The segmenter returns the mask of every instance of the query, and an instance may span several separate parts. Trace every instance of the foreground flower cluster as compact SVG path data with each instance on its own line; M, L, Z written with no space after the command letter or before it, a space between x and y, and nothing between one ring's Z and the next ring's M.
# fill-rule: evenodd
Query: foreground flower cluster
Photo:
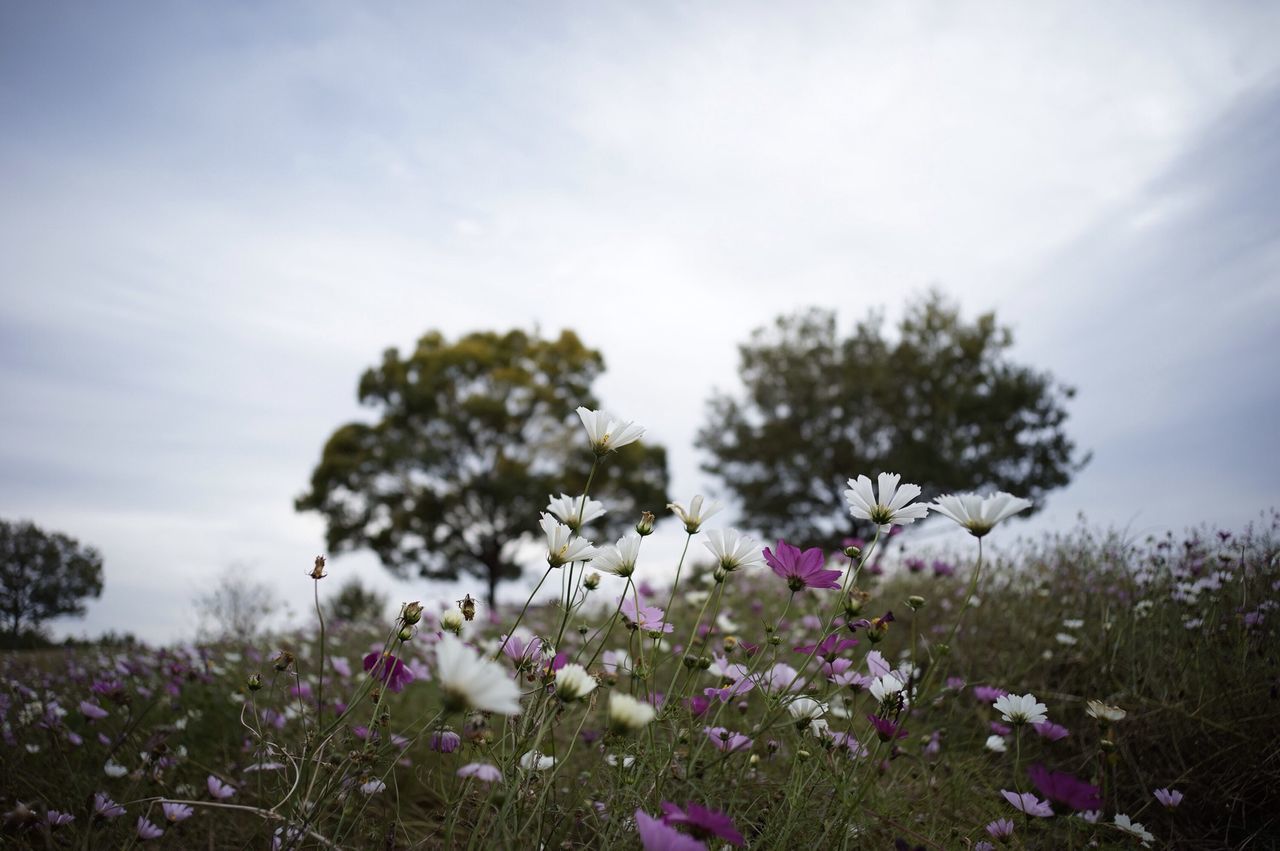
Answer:
M919 487L882 472L848 479L848 513L868 537L832 542L758 541L734 528L712 525L721 508L699 496L669 507L686 554L674 566L645 563L651 516L618 541L597 541L591 527L609 508L586 493L554 496L541 515L541 578L527 603L506 613L478 611L474 601L405 604L382 636L357 626L283 638L279 648L133 648L4 662L0 705L4 834L31 845L102 847L169 842L175 847L379 847L466 848L589 847L663 849L825 847L1117 847L1219 837L1225 845L1265 828L1274 799L1276 712L1258 665L1275 634L1280 577L1274 531L1150 542L1146 548L1077 536L1028 551L984 552L1004 521L1031 504L1005 493L945 495L923 503ZM584 446L598 467L644 432L636 424L583 408ZM897 531L934 514L956 531L948 552L914 552ZM1172 735L1198 742L1195 760L1164 744ZM1205 741L1233 752L1220 762L1204 756ZM671 585L653 586L644 576L675 576Z

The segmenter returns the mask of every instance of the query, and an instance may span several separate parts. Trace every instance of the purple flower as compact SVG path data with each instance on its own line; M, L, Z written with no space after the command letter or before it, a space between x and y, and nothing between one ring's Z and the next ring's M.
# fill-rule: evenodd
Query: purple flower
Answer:
M990 686L974 686L973 691L975 697L982 703L992 703L999 698L1008 694L1006 690Z
M517 670L523 670L534 660L541 655L543 644L541 638L533 637L527 641L519 636L503 636L503 653L512 660Z
M959 677L948 677L946 681L946 688L947 688L953 691L960 691L965 687L966 683L964 679Z
M434 751L441 753L452 753L460 746L461 738L457 733L451 730L439 730L433 731L429 739L429 748Z
M94 800L94 814L105 819L112 819L124 815L126 812L125 808L117 804L103 793L95 793Z
M1002 736L1006 736L1012 734L1012 728L998 722L992 721L990 724L990 729L995 735Z
M763 551L764 559L776 575L786 580L792 592L797 592L805 588L826 589L838 589L841 571L824 569L825 556L820 548L811 548L802 552L797 548L779 539L776 553L767 547Z
M218 800L225 800L235 795L236 791L235 787L225 783L213 775L207 776L207 786L210 796Z
M1076 811L1099 809L1103 806L1099 788L1065 772L1051 772L1041 764L1034 764L1028 768L1028 774L1035 786L1048 800L1062 804Z
M496 766L485 763L470 763L458 769L457 776L465 778L474 778L487 784L501 780L502 776L501 772Z
M144 840L156 839L160 837L164 834L164 830L142 816L139 816L136 825L136 833L139 839Z
M385 683L388 689L393 692L401 692L404 687L415 679L414 673L399 659L390 653L380 654L375 651L365 656L363 660L363 666L365 670L371 672L371 675Z
M888 742L898 739L905 738L908 734L907 730L894 722L880 717L874 714L867 714L867 718L873 726L879 739L883 742Z
M986 825L986 830L990 836L996 839L1006 839L1013 835L1015 826L1012 820L1005 818L1001 818Z
M706 851L705 844L650 816L638 808L635 813L636 826L644 851Z
M1037 724L1032 725L1038 735L1051 742L1056 742L1070 735L1067 728L1049 721L1045 721Z
M82 714L89 720L99 720L108 717L109 713L98 704L87 701L81 701L79 705Z
M725 752L733 752L750 748L752 744L752 739L740 733L730 731L723 727L704 727L704 732L716 748Z
M859 619L849 624L850 631L855 631L860 628L865 629L869 640L873 643L880 642L888 632L889 624L896 621L892 611L888 611L882 616L870 619Z
M165 819L171 823L175 824L191 817L194 813L194 809L188 805L169 802L162 802L162 809Z
M709 687L705 688L703 693L708 698L716 698L721 702L727 702L730 698L750 691L754 686L754 681L748 678L738 680L727 686L719 688Z
M744 845L744 838L727 815L704 807L694 802L688 802L683 810L673 803L663 801L661 805L663 812L662 821L669 826L683 826L696 837L703 839L718 837L738 846Z
M628 598L622 601L620 609L621 613L628 622L635 625L639 629L646 632L658 632L669 633L674 631L674 627L664 621L664 613L662 609L654 606L641 606L638 610L634 598Z
M710 706L710 700L706 697L700 695L696 695L686 700L686 704L694 717L698 717L704 714Z
M50 809L46 811L46 821L49 826L54 828L66 825L74 821L74 816L57 810Z
M1001 790L1002 796L1013 806L1020 811L1034 817L1049 817L1053 816L1053 810L1047 801L1039 801L1032 793L1018 793L1005 790Z
M949 577L954 575L956 569L950 564L940 560L935 560L932 565L933 572L935 577Z
M794 652L805 654L812 654L829 662L844 651L858 645L858 640L854 638L843 638L837 633L833 633L822 640L819 644L793 647Z
M1184 796L1181 791L1164 788L1154 790L1154 795L1159 802L1164 806L1171 809L1177 807L1182 801Z

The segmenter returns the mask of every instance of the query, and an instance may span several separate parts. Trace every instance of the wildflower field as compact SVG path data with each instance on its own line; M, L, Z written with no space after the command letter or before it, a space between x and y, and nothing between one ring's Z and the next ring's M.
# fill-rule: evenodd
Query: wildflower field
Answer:
M272 637L270 645L70 650L7 654L0 663L0 786L6 847L61 848L646 848L1271 848L1280 846L1279 514L1243 530L1208 530L1141 540L1085 529L1015 546L1007 519L1029 505L1010 494L944 496L926 505L912 484L850 471L848 509L869 528L866 538L823 542L757 541L716 523L716 506L699 498L672 507L685 546L671 586L632 581L655 521L648 513L617 543L593 540L592 521L609 508L585 495L552 499L542 520L547 546L539 586L524 606L490 612L471 599L406 601L392 623L317 623L305 632ZM899 531L932 511L957 523L953 549L921 559ZM587 444L600 465L640 430L583 410ZM321 558L298 572L299 593L310 596L329 571Z

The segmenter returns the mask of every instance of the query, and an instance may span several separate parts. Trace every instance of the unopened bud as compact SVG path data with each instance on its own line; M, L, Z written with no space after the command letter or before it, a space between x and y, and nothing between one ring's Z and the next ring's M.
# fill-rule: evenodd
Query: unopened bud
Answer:
M856 546L851 545L844 548L843 552L846 557L853 559L858 558L862 551Z
M738 644L738 640L735 636L730 635L723 637L722 645L725 652L728 653L734 651Z
M263 679L260 673L252 673L247 679L247 686L249 690L255 692L261 689L263 685Z
M580 635L585 636L589 631L589 627L585 624L581 624L576 628Z
M309 575L315 580L319 580L327 575L325 572L326 560L322 554L315 557L313 569Z
M637 534L643 537L652 534L654 529L655 515L648 511L643 511L641 519L636 525L635 530Z
M401 616L404 622L410 625L417 624L421 618L423 608L417 600L404 605Z
M683 663L686 668L692 670L698 667L700 663L700 661L698 657L691 654L686 654L683 659Z
M698 658L698 663L697 667L701 670L708 670L711 666L714 660L704 655Z
M1108 739L1100 739L1099 745L1101 750L1106 753L1110 753L1114 751L1116 747L1115 743Z
M723 567L717 566L713 572L713 579L718 584L722 584L727 577L728 573Z
M912 595L906 601L907 605L912 611L916 611L925 606L925 600L922 596L916 595Z
M760 761L760 758L758 754L752 754L750 757L749 762L753 767L758 765Z
M408 641L414 636L414 628L408 624L402 626L398 633L398 637L401 642Z
M440 622L441 628L456 635L460 635L464 624L464 620L463 613L456 609L449 609L441 615Z
M782 641L781 637L775 634L770 636L768 640L771 645L776 646L781 645Z
M802 761L808 760L812 754L806 750L801 749L796 752L797 758Z
M589 590L595 590L600 586L601 580L600 574L596 572L592 572L585 577L583 581L584 587Z

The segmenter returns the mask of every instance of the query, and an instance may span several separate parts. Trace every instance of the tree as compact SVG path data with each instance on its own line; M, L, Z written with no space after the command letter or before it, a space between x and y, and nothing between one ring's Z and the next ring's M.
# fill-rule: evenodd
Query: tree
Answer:
M285 604L269 584L252 580L249 576L252 568L244 563L235 563L226 568L207 589L197 594L192 601L198 623L197 631L200 640L216 642L234 642L246 645L254 643Z
M603 358L567 330L553 341L513 330L504 334L477 331L451 343L440 332L428 332L405 358L394 347L385 353L381 365L365 372L359 383L358 401L379 411L376 423L346 423L329 438L311 480L311 490L296 501L298 511L316 510L326 518L328 546L332 552L368 547L387 568L402 576L414 571L426 578L456 579L462 571L484 580L490 607L495 604L497 584L521 576L519 551L538 530L538 517L550 494L581 494L591 468L591 452L586 452L575 407L599 407L589 388L604 367ZM664 448L637 443L621 448L598 470L590 493L610 507L600 531L608 538L635 524L641 510L655 510L666 504L667 468Z
M12 522L0 520L0 610L3 614L5 637L14 641L26 630L38 630L42 623L52 618L65 615L84 616L86 597L100 597L103 586L103 560L99 552L91 547L83 547L75 540L64 534L44 531L30 522Z
M357 577L353 576L340 586L336 594L327 601L325 607L327 618L332 621L352 624L363 623L375 623L384 617L388 601L386 596L372 589L366 588Z
M1063 428L1074 389L1055 381L1051 375L1009 361L1012 331L998 325L992 312L965 323L956 306L934 292L909 305L893 340L885 335L883 313L876 311L858 323L850 337L840 338L834 312L817 308L777 319L771 329L757 329L752 341L739 347L743 395L714 394L697 443L713 456L703 469L720 477L739 498L752 524L797 542L818 543L861 532L842 498L848 477L894 471L923 488L923 498L991 486L1040 502L1046 493L1065 484L1089 459L1077 455Z

